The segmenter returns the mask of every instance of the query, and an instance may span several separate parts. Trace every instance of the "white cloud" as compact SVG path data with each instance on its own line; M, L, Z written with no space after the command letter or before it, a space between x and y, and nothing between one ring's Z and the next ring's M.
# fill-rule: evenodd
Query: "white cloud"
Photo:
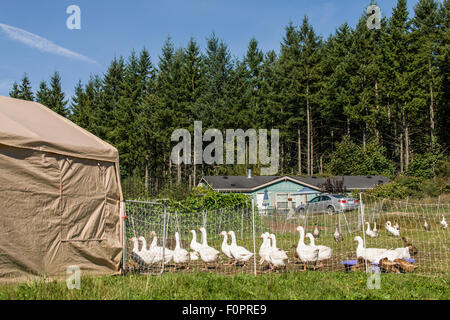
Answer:
M97 62L85 56L62 47L57 45L49 40L19 28L0 23L0 29L8 35L12 39L20 42L28 46L39 50L45 52L51 53L70 58L87 62L92 63L97 63Z

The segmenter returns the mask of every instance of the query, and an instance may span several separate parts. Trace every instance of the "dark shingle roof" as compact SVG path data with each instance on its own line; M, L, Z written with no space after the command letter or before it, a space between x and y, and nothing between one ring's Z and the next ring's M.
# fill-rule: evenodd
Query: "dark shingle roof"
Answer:
M239 191L248 191L254 188L276 180L282 177L278 176L253 176L249 178L245 176L206 176L202 178L210 187L216 190L235 190L239 189Z
M338 176L330 177L331 180L344 180L344 186L349 190L359 189L360 190L372 189L377 185L386 183L390 181L390 179L384 176L374 175L370 175L366 176ZM327 178L319 177L316 178L312 177L293 177L296 179L304 182L318 187L325 182Z
M266 184L282 178L289 178L282 176L252 176L250 179L245 176L206 176L201 179L206 182L212 189L224 191L236 191L247 192ZM387 177L381 176L338 176L329 178L333 180L340 180L344 179L344 184L348 190L352 190L357 189L361 190L370 189L379 184L383 184L391 181ZM301 183L318 188L325 182L327 178L320 177L306 177L294 176L290 179L294 179Z

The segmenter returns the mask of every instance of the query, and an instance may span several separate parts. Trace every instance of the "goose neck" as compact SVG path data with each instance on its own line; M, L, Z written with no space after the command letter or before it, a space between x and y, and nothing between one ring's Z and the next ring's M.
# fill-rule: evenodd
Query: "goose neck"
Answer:
M202 245L204 246L208 246L207 241L207 236L205 230L201 229L202 235Z
M232 232L230 233L231 239L231 244L232 246L236 246L236 238L234 232Z
M180 240L178 232L176 232L175 235L176 244L175 249L179 249L180 247Z
M299 231L300 238L299 239L298 245L301 246L299 245L304 245L304 230L301 228Z
M224 234L224 238L222 244L222 246L226 246L228 241L228 237L227 234Z
M274 249L278 248L276 246L276 237L274 235L271 237L272 241L272 248Z

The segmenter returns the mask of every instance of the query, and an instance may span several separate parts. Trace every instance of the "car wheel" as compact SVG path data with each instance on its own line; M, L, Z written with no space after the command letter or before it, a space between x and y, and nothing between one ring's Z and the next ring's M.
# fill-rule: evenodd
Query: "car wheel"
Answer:
M328 206L327 211L329 215L331 215L335 213L335 210L333 206Z

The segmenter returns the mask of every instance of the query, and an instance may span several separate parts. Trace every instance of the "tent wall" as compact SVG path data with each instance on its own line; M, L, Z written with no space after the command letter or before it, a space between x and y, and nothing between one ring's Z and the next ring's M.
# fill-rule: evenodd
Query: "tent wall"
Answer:
M118 163L82 159L39 151L10 147L0 144L0 280L24 279L36 276L64 276L68 266L75 265L80 267L82 274L115 274L119 272L122 256L122 220L120 216L121 193L118 172Z

